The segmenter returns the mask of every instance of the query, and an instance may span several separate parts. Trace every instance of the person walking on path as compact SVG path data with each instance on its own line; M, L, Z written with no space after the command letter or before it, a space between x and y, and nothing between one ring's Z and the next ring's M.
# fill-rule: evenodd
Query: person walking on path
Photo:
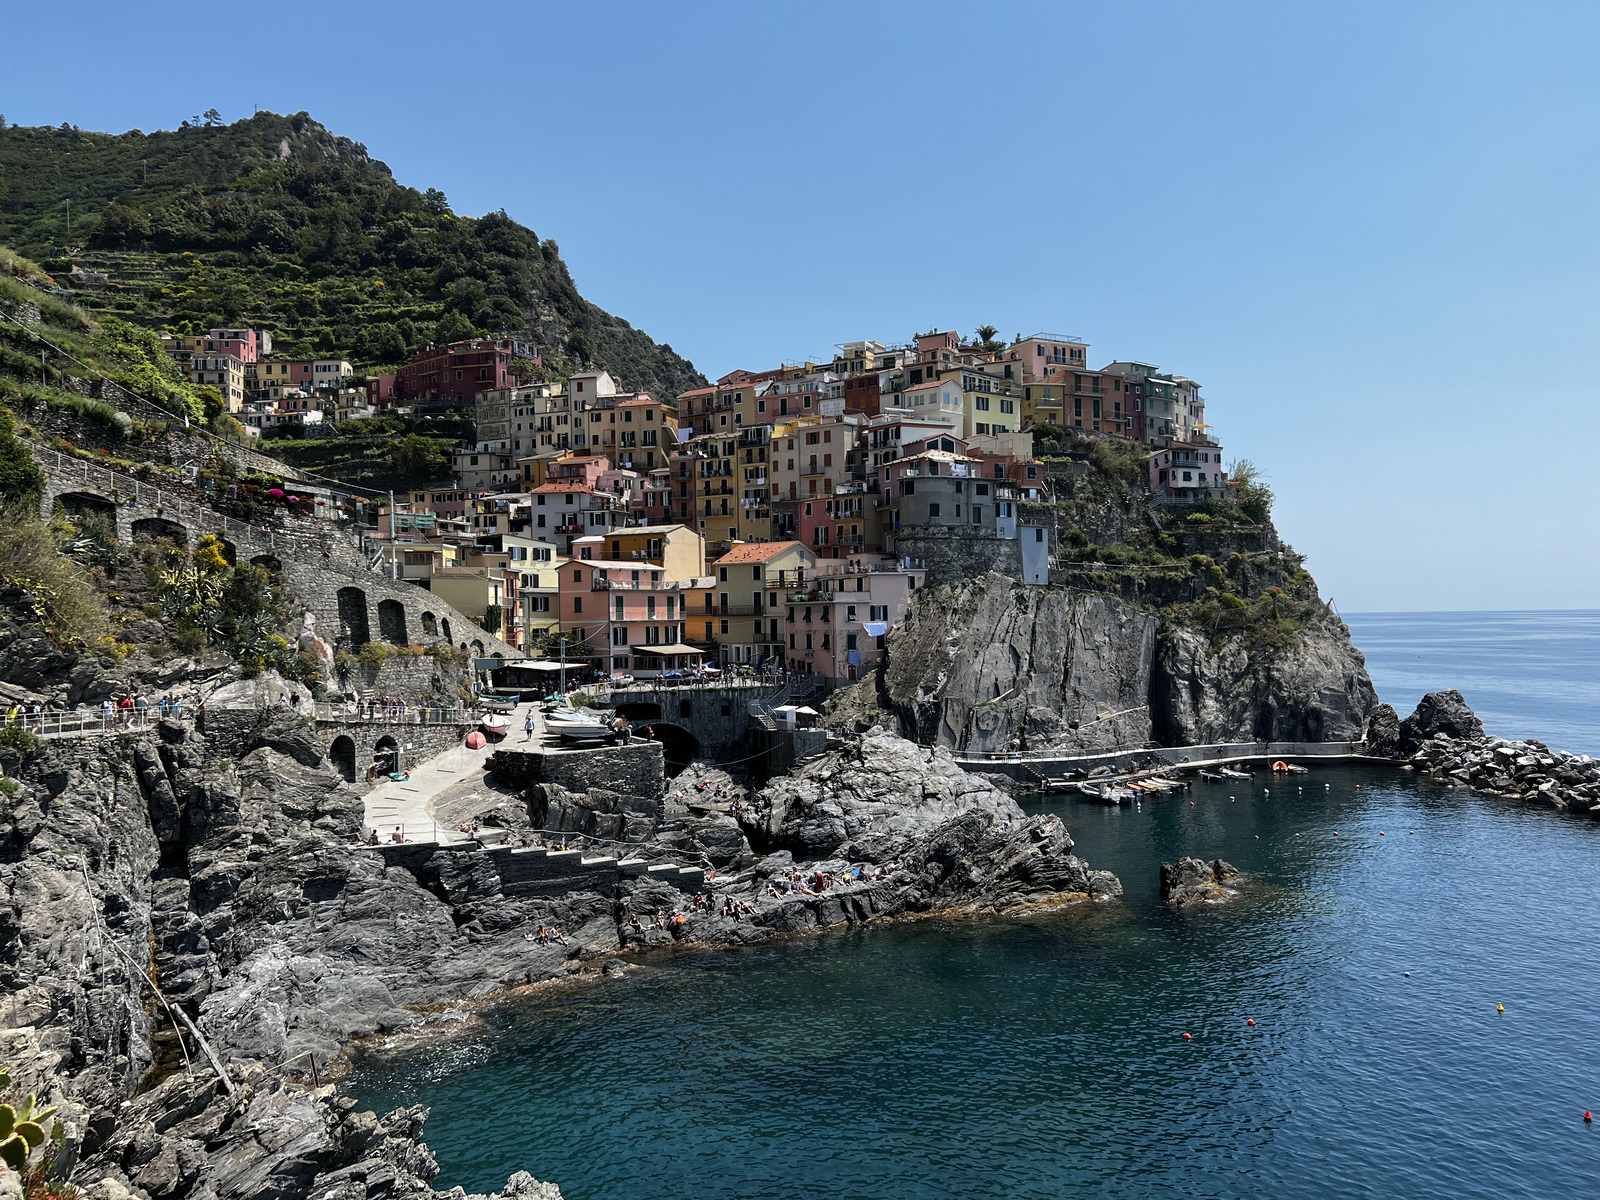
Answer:
M534 710L530 707L525 719L524 727L525 729L525 741L530 741L535 727Z

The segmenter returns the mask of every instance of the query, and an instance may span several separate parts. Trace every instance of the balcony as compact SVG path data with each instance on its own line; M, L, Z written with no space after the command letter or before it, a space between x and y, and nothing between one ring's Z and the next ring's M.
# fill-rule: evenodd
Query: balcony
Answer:
M787 593L787 602L804 604L809 603L831 603L834 599L834 593L830 590L823 590L816 588Z

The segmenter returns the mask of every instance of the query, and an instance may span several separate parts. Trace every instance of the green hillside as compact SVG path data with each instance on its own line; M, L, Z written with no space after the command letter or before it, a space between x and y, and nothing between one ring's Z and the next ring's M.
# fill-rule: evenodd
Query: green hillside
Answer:
M61 127L0 127L0 241L42 262L85 309L185 333L239 321L269 328L282 354L347 353L363 367L393 366L429 339L525 329L558 373L587 362L608 368L628 387L646 387L665 399L706 382L691 362L581 297L555 244L498 212L477 219L453 215L444 194L402 186L361 144L334 135L304 113L288 117L265 112L233 124L111 135ZM72 271L105 273L105 282Z

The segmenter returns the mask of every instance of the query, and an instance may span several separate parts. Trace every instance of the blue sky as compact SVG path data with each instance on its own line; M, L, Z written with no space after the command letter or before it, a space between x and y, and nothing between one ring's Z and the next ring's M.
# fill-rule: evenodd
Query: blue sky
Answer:
M1226 452L1261 464L1278 494L1278 526L1344 610L1597 607L1596 502L1587 483L1596 433L1597 203L1600 7L1583 4L773 4L275 4L217 21L186 4L0 4L9 54L0 61L0 111L13 123L155 130L213 105L230 121L260 108L311 114L385 160L404 183L442 188L461 214L501 208L560 245L584 294L692 358L707 375L823 354L844 339L901 340L927 326L1073 333L1089 340L1091 365L1133 357L1200 379Z

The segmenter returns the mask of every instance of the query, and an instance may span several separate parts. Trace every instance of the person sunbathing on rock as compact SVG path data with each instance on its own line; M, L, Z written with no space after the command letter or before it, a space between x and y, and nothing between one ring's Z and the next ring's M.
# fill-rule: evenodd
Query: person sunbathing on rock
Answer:
M550 942L565 946L567 943L565 937L558 928L552 924L549 930L548 938Z

